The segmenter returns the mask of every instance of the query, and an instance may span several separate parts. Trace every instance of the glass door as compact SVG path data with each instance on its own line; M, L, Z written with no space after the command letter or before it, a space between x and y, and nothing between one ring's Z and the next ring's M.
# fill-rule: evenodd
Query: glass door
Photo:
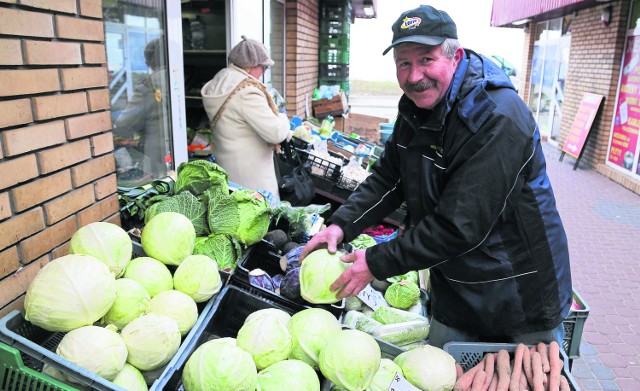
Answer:
M182 56L170 58L169 53L181 52L182 40L169 39L181 35L181 24L179 14L180 1L135 1L105 0L103 6L107 59L117 178L119 186L138 186L170 175L179 163L186 160L186 132L184 124L184 116L182 72ZM176 21L176 8L179 15Z

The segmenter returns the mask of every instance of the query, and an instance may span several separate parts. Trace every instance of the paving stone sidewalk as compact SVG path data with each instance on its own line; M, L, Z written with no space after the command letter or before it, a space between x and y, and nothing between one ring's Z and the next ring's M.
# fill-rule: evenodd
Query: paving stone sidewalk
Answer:
M543 148L547 157L547 169L556 196L558 207L568 236L571 256L573 285L590 307L581 341L580 358L574 360L571 372L583 390L640 390L640 196L581 164L577 170L572 170L575 160L568 155L559 163L560 147L544 142Z

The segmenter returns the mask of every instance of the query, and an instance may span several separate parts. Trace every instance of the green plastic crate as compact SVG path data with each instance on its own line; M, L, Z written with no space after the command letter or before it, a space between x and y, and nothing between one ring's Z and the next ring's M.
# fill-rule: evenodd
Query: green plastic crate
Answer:
M585 322L589 314L590 308L589 306L578 292L574 288L573 293L573 300L577 303L580 308L578 309L571 309L568 315L563 322L565 334L563 341L563 348L571 361L580 356L579 350L583 331Z
M350 54L349 50L327 49L323 50L320 50L319 55L320 53L320 62L323 63L349 64L350 60Z
M7 391L27 390L40 391L77 391L77 389L69 386L42 373L28 367L24 364L21 354L18 350L0 342L0 390Z
M349 34L320 34L320 50L334 49L343 50L349 50L350 46L350 38Z

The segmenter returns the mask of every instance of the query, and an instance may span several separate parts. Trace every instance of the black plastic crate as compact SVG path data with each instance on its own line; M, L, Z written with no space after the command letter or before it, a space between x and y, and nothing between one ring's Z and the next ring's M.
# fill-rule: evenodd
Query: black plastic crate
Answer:
M233 285L228 285L219 294L212 310L196 332L196 336L186 348L172 366L159 380L159 388L166 391L183 390L181 377L184 366L191 355L199 346L210 340L225 337L236 337L247 316L256 311L268 308L278 308L290 314L296 313L293 309L274 302Z
M295 312L311 307L322 308L332 313L338 319L344 311L345 305L344 299L340 302L330 305L324 304L298 303L276 293L262 287L251 284L249 278L249 272L254 269L258 268L263 270L270 276L281 275L285 275L280 266L280 261L281 257L274 249L270 247L271 244L263 240L249 247L242 258L238 263L235 270L230 279L230 284L240 287L254 294Z
M311 164L312 170L311 174L328 179L335 183L339 178L342 165L347 163L346 158L342 155L332 151L328 151L331 157L341 160L342 164L334 162L313 154L313 151L308 151L300 149L296 149L298 155L303 163L308 162Z
M352 8L350 1L343 1L334 0L332 1L326 1L321 4L319 17L321 21L324 20L330 20L349 21L351 20Z
M349 50L350 46L350 36L347 34L320 34L320 50L334 49L343 50Z
M333 35L342 34L350 34L350 19L339 19L321 18L320 25L320 34L329 34Z
M349 76L349 64L327 63L321 63L319 66L319 77L322 79L347 79Z

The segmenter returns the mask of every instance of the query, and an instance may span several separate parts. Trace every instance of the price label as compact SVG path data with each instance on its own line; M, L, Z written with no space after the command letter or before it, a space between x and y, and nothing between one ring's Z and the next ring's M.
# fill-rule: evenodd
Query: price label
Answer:
M372 288L369 283L365 288L358 293L357 297L362 301L368 306L374 310L381 306L388 307L388 304L384 298L382 293Z
M420 389L414 386L408 381L405 379L401 373L396 372L393 380L388 388L388 391L420 391Z

